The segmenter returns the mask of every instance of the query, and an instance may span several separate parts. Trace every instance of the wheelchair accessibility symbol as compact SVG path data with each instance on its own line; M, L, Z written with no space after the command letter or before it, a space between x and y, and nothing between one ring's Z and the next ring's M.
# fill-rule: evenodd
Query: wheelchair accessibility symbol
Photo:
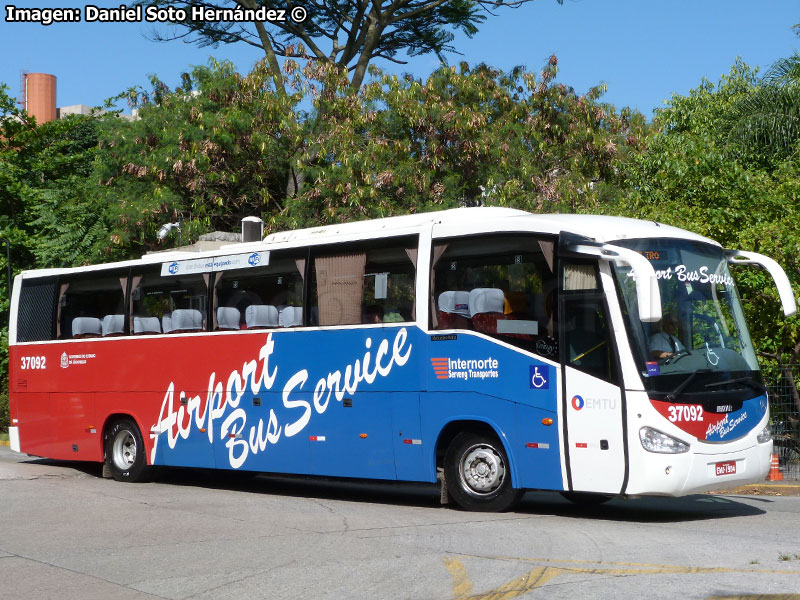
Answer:
M539 390L544 389L549 389L549 375L547 366L540 366L530 365L529 376L530 388Z

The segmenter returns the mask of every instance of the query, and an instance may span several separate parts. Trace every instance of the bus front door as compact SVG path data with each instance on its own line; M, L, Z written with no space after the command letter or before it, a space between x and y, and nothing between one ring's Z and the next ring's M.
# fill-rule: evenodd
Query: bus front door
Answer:
M561 338L562 358L564 366L562 383L563 387L562 402L566 471L569 490L605 493L620 493L624 487L626 475L623 396L619 384L619 371L614 341L609 328L608 312L603 294L584 290L573 293L563 293L561 299Z

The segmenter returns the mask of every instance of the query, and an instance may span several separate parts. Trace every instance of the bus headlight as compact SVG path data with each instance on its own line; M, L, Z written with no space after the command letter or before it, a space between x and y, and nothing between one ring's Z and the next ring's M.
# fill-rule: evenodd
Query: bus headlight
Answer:
M656 453L675 454L688 452L690 446L680 440L649 427L642 427L639 432L640 439L643 447L645 450Z
M757 443L764 443L768 442L772 439L770 426L768 425L757 435Z

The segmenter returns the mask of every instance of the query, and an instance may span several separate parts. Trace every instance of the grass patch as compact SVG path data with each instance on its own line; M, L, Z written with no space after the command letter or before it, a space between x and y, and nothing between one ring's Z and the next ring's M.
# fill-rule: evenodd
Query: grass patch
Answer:
M0 441L3 441L8 442L9 440L9 435L8 433L0 432Z

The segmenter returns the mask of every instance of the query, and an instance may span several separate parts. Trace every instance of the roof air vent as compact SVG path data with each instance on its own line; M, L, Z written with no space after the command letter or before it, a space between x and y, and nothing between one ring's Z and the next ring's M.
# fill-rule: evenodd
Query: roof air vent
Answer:
M262 241L263 237L264 223L261 218L253 216L242 218L242 236L241 238L242 242L247 242Z

